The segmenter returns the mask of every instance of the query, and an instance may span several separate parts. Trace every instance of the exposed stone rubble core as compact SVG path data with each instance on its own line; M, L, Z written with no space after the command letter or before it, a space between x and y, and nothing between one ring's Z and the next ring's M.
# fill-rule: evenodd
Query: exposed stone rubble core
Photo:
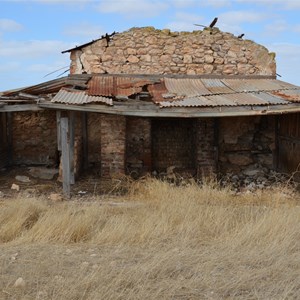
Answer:
M56 127L56 116L55 111L41 111L37 112L16 112L12 114L12 135L13 157L13 162L17 165L21 164L36 165L55 165L58 159L57 154L57 145L56 138L57 140Z
M258 164L256 164L243 171L239 173L228 173L221 178L220 184L223 186L230 186L233 191L238 192L254 192L257 190L268 189L277 186L287 186L292 189L296 189L299 188L299 183L295 182L293 177L289 174L279 173L275 171L262 166Z
M255 74L264 75L275 75L276 71L275 54L270 52L264 47L249 40L242 40L229 33L221 32L218 28L199 30L191 32L172 32L168 29L158 30L151 27L146 27L142 28L133 28L127 31L114 35L108 43L106 39L101 39L91 44L79 49L71 51L71 74L94 73L161 74L209 74L232 75L251 75Z

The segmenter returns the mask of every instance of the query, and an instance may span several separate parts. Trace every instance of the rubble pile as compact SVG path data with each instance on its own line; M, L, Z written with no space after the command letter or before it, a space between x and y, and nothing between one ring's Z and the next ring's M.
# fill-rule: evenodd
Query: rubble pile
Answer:
M262 166L258 164L255 164L250 166L246 169L242 171L238 174L232 173L228 173L222 177L220 182L222 186L231 186L233 190L237 192L242 191L248 191L252 192L259 189L267 189L275 186L282 185L288 185L294 188L297 184L289 174L279 173L271 169Z

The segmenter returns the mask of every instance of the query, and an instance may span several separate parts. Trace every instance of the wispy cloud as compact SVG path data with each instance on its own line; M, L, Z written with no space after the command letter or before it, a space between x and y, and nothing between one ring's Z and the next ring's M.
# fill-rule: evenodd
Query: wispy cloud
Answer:
M49 55L57 54L64 50L69 48L73 46L73 44L67 43L62 41L48 40L32 40L30 41L1 41L0 56L5 57L13 57L17 59L19 57L20 59L29 58L47 57Z
M300 1L298 0L231 0L230 2L234 3L251 4L260 5L270 7L275 7L278 9L288 9L286 10L300 9Z
M99 25L95 25L85 22L80 22L82 23L70 25L64 28L63 32L65 35L77 37L82 38L80 37L87 38L95 38L99 37L104 33L104 29L100 26Z
M4 19L0 19L0 32L8 32L19 31L23 29L23 26L19 23L11 19L7 19L3 18Z
M168 1L166 2L155 0L149 1L151 0L117 0L111 1L103 0L97 5L97 9L102 13L115 13L123 15L127 17L133 17L137 18L146 17L152 17L160 14L169 7Z
M204 19L200 16L196 14L186 13L180 12L175 14L173 21L167 23L165 27L170 29L174 31L190 31L197 30L200 29L193 24L195 23L204 23Z

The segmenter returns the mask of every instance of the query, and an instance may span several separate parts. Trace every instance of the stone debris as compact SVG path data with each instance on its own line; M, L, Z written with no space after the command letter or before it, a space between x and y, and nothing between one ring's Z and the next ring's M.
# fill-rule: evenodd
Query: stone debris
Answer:
M31 181L28 176L17 175L15 178L17 181L24 183L30 183Z
M249 167L243 171L237 174L233 173L229 173L224 176L221 180L221 186L231 186L234 191L238 192L242 191L247 192L253 192L259 189L268 189L273 186L283 184L289 183L291 185L293 184L293 180L289 175L285 174L279 173L275 171L259 165L254 165Z
M20 253L16 253L14 254L10 257L10 261L12 262L16 261L19 254Z
M14 286L14 287L19 288L25 288L26 284L23 278L21 277L20 277L15 281Z
M4 192L0 191L0 199L5 197L5 196Z
M61 194L57 193L53 193L49 195L49 199L54 202L58 202L63 201L63 196Z
M15 190L19 192L20 190L20 186L14 183L13 183L11 187L12 190Z
M51 180L55 177L54 176L58 174L58 169L47 168L39 167L33 167L29 168L29 174L33 177L45 180Z

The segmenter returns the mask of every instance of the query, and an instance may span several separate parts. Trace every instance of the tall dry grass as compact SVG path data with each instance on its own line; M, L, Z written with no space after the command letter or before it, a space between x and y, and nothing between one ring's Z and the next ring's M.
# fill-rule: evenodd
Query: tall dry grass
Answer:
M151 179L133 184L131 192L126 197L114 199L113 202L120 201L120 205L104 199L86 203L71 202L51 203L41 199L19 199L3 202L0 208L0 240L2 250L0 254L0 299L12 299L18 297L26 299L297 299L300 294L300 196L284 190L263 191L255 194L233 195L226 189L221 189L211 183L200 187L196 185L173 187L166 183ZM13 287L14 280L21 275L27 282L25 289L17 289Z

